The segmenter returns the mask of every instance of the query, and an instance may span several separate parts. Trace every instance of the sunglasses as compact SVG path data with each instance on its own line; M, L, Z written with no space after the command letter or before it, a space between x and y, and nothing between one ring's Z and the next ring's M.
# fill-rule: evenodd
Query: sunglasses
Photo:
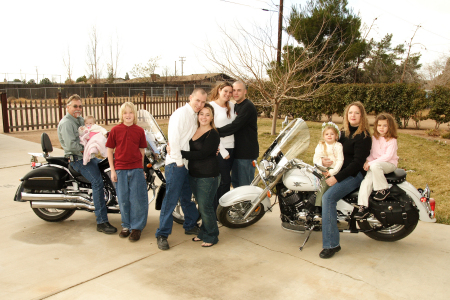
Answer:
M71 105L76 109L80 108L81 110L82 106L83 105Z

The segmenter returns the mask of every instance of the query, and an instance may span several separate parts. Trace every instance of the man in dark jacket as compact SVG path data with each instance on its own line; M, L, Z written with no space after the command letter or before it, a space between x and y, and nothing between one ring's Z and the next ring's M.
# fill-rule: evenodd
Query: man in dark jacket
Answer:
M250 185L254 177L255 169L252 164L252 161L257 159L259 155L259 150L257 126L257 111L255 106L250 100L246 99L247 89L245 83L238 81L233 84L233 97L236 102L235 106L236 118L232 123L218 129L221 137L222 137L234 134L235 144L233 155L234 159L231 175L231 183L234 188L245 185Z

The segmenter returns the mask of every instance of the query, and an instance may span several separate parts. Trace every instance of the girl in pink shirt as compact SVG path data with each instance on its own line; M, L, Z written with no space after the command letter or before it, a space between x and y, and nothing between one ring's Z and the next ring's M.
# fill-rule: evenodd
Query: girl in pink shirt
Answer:
M374 124L375 130L372 140L372 146L369 157L367 159L364 165L364 169L367 173L360 186L358 200L359 210L357 214L355 214L355 218L360 219L365 217L369 214L368 209L369 197L373 190L377 192L372 199L380 201L386 199L390 192L388 184L384 175L393 172L397 167L398 162L397 149L397 129L396 124L392 116L386 113L382 113L377 116Z

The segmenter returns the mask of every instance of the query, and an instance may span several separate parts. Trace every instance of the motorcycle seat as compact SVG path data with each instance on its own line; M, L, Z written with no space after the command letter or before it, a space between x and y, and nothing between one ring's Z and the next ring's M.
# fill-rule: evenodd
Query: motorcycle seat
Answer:
M90 181L89 181L85 178L84 178L82 174L78 172L69 164L69 170L74 178L81 182L88 183L90 183Z
M47 157L46 159L49 164L53 164L62 166L67 168L69 164L68 159L64 157Z
M359 188L356 189L344 197L343 196L343 200L351 204L357 204L358 200Z
M405 170L397 168L395 171L385 175L386 178L388 183L395 184L401 183L405 181L406 181L406 175L407 175Z
M396 169L395 171L385 175L386 178L388 183L393 184L397 184L406 181L406 171L402 169ZM345 196L343 199L344 200L349 203L353 204L357 204L358 198L359 188L358 188L353 191ZM372 195L376 193L372 192Z

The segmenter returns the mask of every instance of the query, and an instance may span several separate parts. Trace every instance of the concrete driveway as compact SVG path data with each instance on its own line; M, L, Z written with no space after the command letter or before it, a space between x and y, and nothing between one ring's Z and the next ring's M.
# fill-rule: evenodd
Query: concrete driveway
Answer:
M139 242L132 243L115 235L105 235L96 231L95 216L91 213L79 211L66 221L58 223L45 222L36 216L27 203L15 203L13 199L20 177L30 170L28 152L40 152L40 145L0 134L0 216L4 236L0 243L0 299L301 299L448 299L450 290L450 226L420 222L417 228L409 237L394 243L378 242L360 234L341 234L342 251L329 260L320 259L318 254L321 250L321 232L314 232L302 253L298 249L305 236L284 231L280 228L279 211L277 207L256 224L246 229L235 230L220 228L220 242L212 248L201 248L199 244L191 241L192 236L185 235L181 225L174 224L173 234L168 238L172 249L163 252L157 248L154 234L158 224L158 212L154 210L154 205L150 206L148 223ZM120 228L120 215L110 215L110 222ZM54 156L62 154L59 149Z

